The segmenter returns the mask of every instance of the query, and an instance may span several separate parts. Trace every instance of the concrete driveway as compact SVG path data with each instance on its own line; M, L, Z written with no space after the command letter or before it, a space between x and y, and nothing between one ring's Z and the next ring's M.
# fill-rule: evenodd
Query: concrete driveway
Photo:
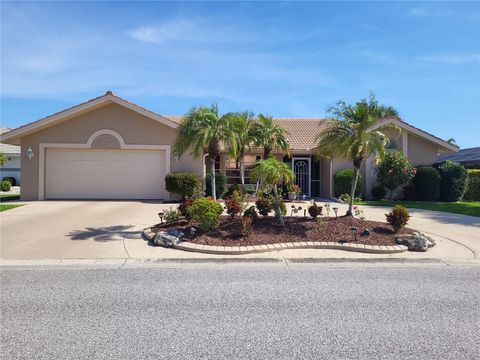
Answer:
M23 206L0 213L0 259L137 259L218 258L222 256L186 252L158 247L153 247L141 238L141 230L158 222L157 212L175 206L146 201L45 201L43 202L28 202ZM430 234L436 240L438 245L424 253L409 252L400 254L382 255L380 257L417 259L424 258L459 259L480 259L480 218L454 214L412 209L409 226ZM378 255L326 250L303 249L250 255L232 256L227 257L294 258L378 258ZM362 206L368 220L384 221L387 208ZM339 214L344 213L346 206L335 204L340 207Z

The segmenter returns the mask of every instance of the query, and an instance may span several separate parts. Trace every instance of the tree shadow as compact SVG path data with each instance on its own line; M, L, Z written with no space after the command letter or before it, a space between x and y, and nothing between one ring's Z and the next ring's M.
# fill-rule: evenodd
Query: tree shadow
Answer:
M141 239L141 235L142 231L140 230L133 231L128 229L134 228L134 225L113 225L115 226L100 227L96 228L90 227L86 227L85 230L76 230L72 231L67 235L73 240L85 240L92 239L96 241L102 242L115 241L126 239Z

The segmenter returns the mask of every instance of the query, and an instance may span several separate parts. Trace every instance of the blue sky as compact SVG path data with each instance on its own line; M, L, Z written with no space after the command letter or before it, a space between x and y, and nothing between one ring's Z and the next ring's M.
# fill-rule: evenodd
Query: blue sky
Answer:
M395 106L404 120L445 139L453 137L461 147L480 146L480 2L474 2L247 2L243 3L217 2L170 3L166 2L37 2L1 2L1 126L16 127L102 94L108 90L161 114L184 114L192 106L217 101L222 112L244 110L286 117L324 117L328 106L341 99L351 102L367 96L372 90L382 104Z

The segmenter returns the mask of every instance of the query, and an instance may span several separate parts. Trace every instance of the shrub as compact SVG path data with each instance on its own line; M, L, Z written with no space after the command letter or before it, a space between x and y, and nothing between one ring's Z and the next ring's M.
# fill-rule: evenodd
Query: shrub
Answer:
M225 201L225 205L227 212L232 218L236 215L241 213L245 207L245 196L239 191L234 190L231 196L226 200Z
M249 216L243 216L240 220L240 231L242 235L242 236L247 237L252 233L252 228L253 218Z
M181 214L179 210L170 208L169 210L166 210L164 216L166 223L169 223L177 221L180 219Z
M372 198L375 200L382 200L386 195L386 190L384 186L380 184L378 184L374 186L371 191Z
M312 218L312 219L316 219L322 212L322 206L318 206L315 201L312 201L312 203L308 208L308 212Z
M440 182L441 178L439 173L434 167L428 166L419 166L417 169L417 173L413 179L413 183L415 190L417 196L419 200L424 200L435 201L439 199Z
M180 211L181 215L187 218L187 219L190 218L188 212L188 210L191 206L193 202L193 199L191 198L187 198L182 201L183 202L179 205L178 210Z
M413 184L408 184L403 187L403 199L413 201L418 200L417 194L415 188Z
M385 214L388 223L393 227L395 233L396 232L397 232L404 227L407 223L410 217L408 210L408 209L400 205L395 205L390 213Z
M282 216L286 216L287 214L287 208L285 204L282 199L278 199L277 201L278 201L281 213Z
M469 200L480 200L480 169L474 169L470 170L467 170L468 178L468 184L467 189L464 195L464 199Z
M243 216L246 217L250 217L254 220L256 220L258 218L258 214L256 210L255 206L251 206L245 210Z
M345 193L346 194L342 194L339 198L342 202L348 204L350 201L350 195ZM357 203L362 201L363 200L359 197L354 197L354 203Z
M199 193L201 188L201 181L199 177L194 173L182 172L173 172L166 175L165 180L165 187L168 192L175 193L181 196L183 199L187 197L191 197Z
M351 184L353 176L353 169L344 169L337 172L334 177L334 193L337 198L342 194L346 193L350 195L351 189ZM355 196L359 196L361 192L362 188L362 178L360 174L359 174L356 188L355 192Z
M238 192L241 193L242 191L242 190L239 184L232 184L223 195L223 198L226 199L230 198L234 192Z
M201 198L194 200L188 211L190 218L198 223L199 228L204 231L210 231L214 229L218 226L218 220L223 211L222 206L218 203L212 199L206 198Z
M16 182L15 178L11 177L5 177L1 180L4 181L9 181L11 184L11 186L16 186Z
M380 183L390 191L390 199L393 199L393 192L396 188L409 182L411 178L415 176L416 170L412 165L407 157L401 151L390 152L390 151L385 154L383 159L377 164L377 178Z
M468 183L467 172L465 168L461 165L447 160L439 165L438 168L441 177L440 186L440 200L450 202L455 202L461 200L467 188Z
M1 191L6 192L10 190L12 185L11 185L10 181L6 180L2 180L0 183L0 189Z
M263 194L256 200L255 204L259 213L263 216L267 216L273 209L273 200L272 196Z
M216 192L216 196L217 198L221 198L225 191L227 178L226 177L223 173L215 173ZM211 183L212 175L211 173L207 173L206 178L206 196L212 196L212 188Z

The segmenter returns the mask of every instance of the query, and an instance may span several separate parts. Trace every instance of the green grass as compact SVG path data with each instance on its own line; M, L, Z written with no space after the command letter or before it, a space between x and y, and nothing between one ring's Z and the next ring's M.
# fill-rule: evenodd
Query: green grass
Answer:
M403 201L405 200L393 201L382 200L380 201L363 201L356 203L359 205L384 206L388 207L392 207L396 204L399 204L408 208L424 209L437 211L454 213L467 215L480 217L480 201L445 202L425 201Z
M6 204L0 204L0 212L1 212L12 209L18 207L22 206L22 205Z
M0 194L0 202L3 202L13 200L18 200L20 199L20 195L18 194Z

